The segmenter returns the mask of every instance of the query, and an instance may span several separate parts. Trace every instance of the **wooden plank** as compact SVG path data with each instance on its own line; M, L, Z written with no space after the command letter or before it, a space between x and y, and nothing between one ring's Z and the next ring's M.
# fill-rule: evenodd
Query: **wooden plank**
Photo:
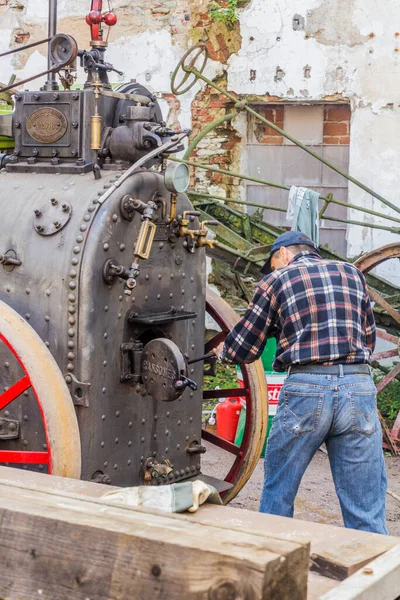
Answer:
M70 497L74 493L33 490L20 487L24 475L18 475L18 485L0 483L0 574L0 597L9 600L40 598L44 600L61 600L73 598L77 600L125 600L155 598L195 600L223 600L234 597L250 600L277 598L305 600L308 558L304 545L272 539L263 536L202 525L177 515L171 516L113 504L96 499ZM42 480L51 485L55 478L44 476ZM298 577L298 586L293 585L296 579L292 572L295 567ZM293 552L297 560L288 560Z
M400 595L400 544L389 550L357 573L349 578L334 589L321 596L320 600L396 600Z
M267 533L270 539L274 537L293 542L300 545L307 544L311 539L311 551L314 562L316 557L326 557L338 564L350 574L399 543L399 538L332 526L323 524L284 518L235 508L206 505L197 513L181 517L193 522L240 531L245 531L260 535ZM68 493L80 497L100 497L106 490L117 489L87 482L56 477L51 477L52 488L58 492ZM24 472L0 466L0 483L28 486L34 489L48 489L47 476L39 473ZM337 581L323 576L316 572L310 572L308 580L308 600L314 600L331 588L339 585ZM288 560L295 560L292 554ZM170 515L173 519L176 515Z
M308 583L307 600L320 600L321 596L331 590L337 588L340 584L339 582L310 571L308 578Z
M223 516L214 505L207 505L199 513L195 513L192 518L197 522L209 525L219 523L223 518L224 526L241 530L267 532L270 537L275 535L281 539L292 540L298 542L311 540L310 569L321 575L341 580L351 575L363 566L393 547L400 543L399 538L339 527L264 514L232 508L228 508Z

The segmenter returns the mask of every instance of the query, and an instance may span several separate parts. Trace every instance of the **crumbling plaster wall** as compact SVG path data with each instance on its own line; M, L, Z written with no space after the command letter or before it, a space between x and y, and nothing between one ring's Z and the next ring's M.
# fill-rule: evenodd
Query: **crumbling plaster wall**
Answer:
M217 77L241 98L259 102L323 102L347 100L352 107L350 158L351 174L400 206L397 191L400 187L400 114L400 68L399 64L400 46L400 0L381 0L378 6L374 0L250 0L240 2L239 21L232 30L212 22L208 14L209 0L114 0L113 5L119 17L118 25L111 31L108 59L125 73L125 79L135 78L157 92L168 120L178 126L193 126L197 132L204 123L230 109L219 96L196 85L187 95L176 98L170 93L170 75L179 59L189 46L201 39L207 41L212 59L206 73L211 78ZM46 36L47 0L0 0L0 52ZM209 142L202 145L201 160L223 165L230 164L234 170L246 170L246 119L243 114L235 120L233 127L223 127ZM88 45L88 29L83 18L88 10L89 0L59 0L59 31L73 33L82 48ZM46 66L45 51L44 47L18 55L11 61L0 58L0 80L5 81L14 72L20 77L31 75ZM379 230L372 231L353 226L349 228L348 253L354 255L394 240L394 236ZM205 189L211 188L221 193L243 192L236 181L226 182L203 175L199 183ZM350 183L349 202L381 210L381 204ZM362 214L352 210L349 218L362 219Z
M400 133L400 32L400 2L396 0L384 0L378 5L372 0L254 0L242 11L240 18L242 41L241 50L229 59L228 74L228 88L241 95L278 97L282 101L330 101L344 98L350 103L352 111L350 150L350 171L352 175L400 207L398 192L400 181L400 146L398 142ZM353 255L392 241L398 241L398 237L379 230L369 230L354 226L349 229L348 254ZM381 203L350 183L349 202L391 214ZM350 210L349 218L363 220L362 213ZM256 72L256 77L250 80L250 69ZM375 217L365 216L369 223Z

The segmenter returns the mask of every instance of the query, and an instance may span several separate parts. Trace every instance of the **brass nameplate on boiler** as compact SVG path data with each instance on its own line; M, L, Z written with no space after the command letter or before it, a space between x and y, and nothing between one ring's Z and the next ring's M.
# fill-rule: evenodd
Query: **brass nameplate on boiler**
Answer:
M66 117L58 109L46 107L47 108L40 108L34 111L27 120L27 131L32 138L38 142L45 144L50 144L55 142L62 138L66 132L68 127L68 123Z

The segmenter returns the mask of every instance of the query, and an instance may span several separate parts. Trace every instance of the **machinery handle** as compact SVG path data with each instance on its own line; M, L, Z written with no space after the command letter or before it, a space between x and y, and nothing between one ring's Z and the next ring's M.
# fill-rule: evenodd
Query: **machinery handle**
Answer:
M198 387L196 383L192 380L184 376L182 374L180 380L176 381L175 386L176 390L182 391L187 387L194 391L197 391Z
M212 352L203 356L193 359L189 360L188 363L190 365L201 361L217 359L216 353Z

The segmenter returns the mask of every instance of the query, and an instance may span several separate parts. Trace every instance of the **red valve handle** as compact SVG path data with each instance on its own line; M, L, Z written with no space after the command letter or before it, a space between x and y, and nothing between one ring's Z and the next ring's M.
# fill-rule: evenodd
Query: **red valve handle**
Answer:
M102 0L92 0L91 5L91 9L86 18L86 23L90 26L91 30L91 41L102 41L102 34L101 23L104 22L107 26L112 27L117 23L117 15L110 11L102 15Z
M89 24L91 31L91 41L102 41L102 35L100 26L99 26L102 20L102 0L91 0L91 9L89 13L86 18L86 22Z

